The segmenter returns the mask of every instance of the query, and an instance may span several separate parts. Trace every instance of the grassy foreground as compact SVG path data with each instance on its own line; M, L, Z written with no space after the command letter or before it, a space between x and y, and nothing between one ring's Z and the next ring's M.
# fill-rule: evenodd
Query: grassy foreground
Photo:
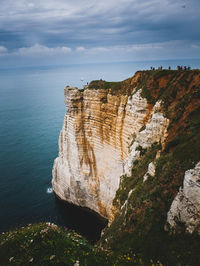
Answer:
M5 233L2 233L0 237L0 266L7 265L100 265L107 264L107 260L106 256L96 254L93 247L82 237L73 231L69 231L50 223L39 223L41 224L29 225L29 226Z
M84 266L121 265L144 265L141 260L135 256L129 257L129 255L121 256L117 257L105 250L99 249L95 246L90 245L87 240L73 231L68 230L51 223L40 223L38 224L34 224L4 233L0 234L0 266L15 265L38 265L36 266L43 265L43 266L50 265ZM161 265L160 263L155 265Z

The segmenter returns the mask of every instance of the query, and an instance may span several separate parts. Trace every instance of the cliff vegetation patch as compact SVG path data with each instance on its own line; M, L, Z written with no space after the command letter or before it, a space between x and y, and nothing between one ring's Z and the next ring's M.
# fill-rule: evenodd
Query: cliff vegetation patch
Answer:
M87 240L73 231L69 231L50 223L40 223L7 232L0 235L0 263L2 266L13 265L71 265L111 265L110 258L105 254L97 254L94 249L94 247L89 244Z
M127 80L119 82L110 82L103 80L97 80L91 81L87 88L90 89L102 89L107 90L110 94L115 95L119 95L117 94L124 95L130 95L131 91L132 91L132 87L130 83L131 79L127 79Z
M109 266L114 265L143 265L142 260L135 253L132 258L128 254L116 257L109 251L102 248L100 249L96 246L92 246L87 240L73 231L68 230L51 223L42 223L30 225L4 233L1 233L0 238L0 266L17 265L33 265L37 266L41 265L56 265L61 266L65 265L70 266L100 266L105 265Z
M180 225L181 230L175 234L165 231L167 214L174 199L183 183L185 171L192 169L200 159L200 71L177 71L159 70L157 71L146 71L140 72L137 85L137 89L142 89L142 96L146 98L150 104L154 104L158 99L162 100L162 108L170 122L168 129L168 136L162 150L160 144L155 144L150 148L140 153L140 158L133 164L131 176L122 176L119 188L113 202L118 210L118 212L110 227L105 228L100 244L110 249L116 256L129 254L130 258L134 254L138 255L146 265L151 265L152 261L155 266L158 261L164 265L200 265L200 259L199 250L200 238L196 232L191 235L185 232L185 228L184 224ZM145 182L143 177L147 171L150 161L156 165L155 176L149 176ZM160 157L156 157L157 151L160 151Z

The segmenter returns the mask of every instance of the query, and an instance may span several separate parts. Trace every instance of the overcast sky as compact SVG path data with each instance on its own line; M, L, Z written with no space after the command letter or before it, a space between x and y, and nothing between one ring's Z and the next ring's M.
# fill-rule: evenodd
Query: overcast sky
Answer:
M92 62L131 61L164 59L189 58L200 58L200 0L97 0L0 0L0 66L5 65L34 65L78 63Z

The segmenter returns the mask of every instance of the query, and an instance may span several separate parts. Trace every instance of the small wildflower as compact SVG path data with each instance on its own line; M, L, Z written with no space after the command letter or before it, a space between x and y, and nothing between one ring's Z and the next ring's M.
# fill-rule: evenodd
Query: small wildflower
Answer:
M33 258L32 257L29 261L29 262L33 262Z
M47 233L48 232L48 228L42 230L41 229L40 234Z
M33 240L33 239L31 239L30 241L32 244Z
M79 261L77 260L74 265L75 266L79 266Z
M55 258L55 255L51 255L50 257L50 261L51 260Z
M10 257L9 259L10 263L14 258L15 257Z
M52 223L51 226L52 228L57 229L57 225L56 225Z

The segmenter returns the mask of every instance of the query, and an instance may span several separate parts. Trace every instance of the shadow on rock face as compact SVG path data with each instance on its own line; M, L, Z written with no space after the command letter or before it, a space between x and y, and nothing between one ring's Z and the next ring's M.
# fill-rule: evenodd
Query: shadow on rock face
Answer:
M94 243L99 240L100 236L101 236L101 232L107 224L108 221L93 211L90 210L86 208L79 207L75 205L62 201L55 196L56 210L56 224L61 225L73 230L82 235L86 237L90 242Z

